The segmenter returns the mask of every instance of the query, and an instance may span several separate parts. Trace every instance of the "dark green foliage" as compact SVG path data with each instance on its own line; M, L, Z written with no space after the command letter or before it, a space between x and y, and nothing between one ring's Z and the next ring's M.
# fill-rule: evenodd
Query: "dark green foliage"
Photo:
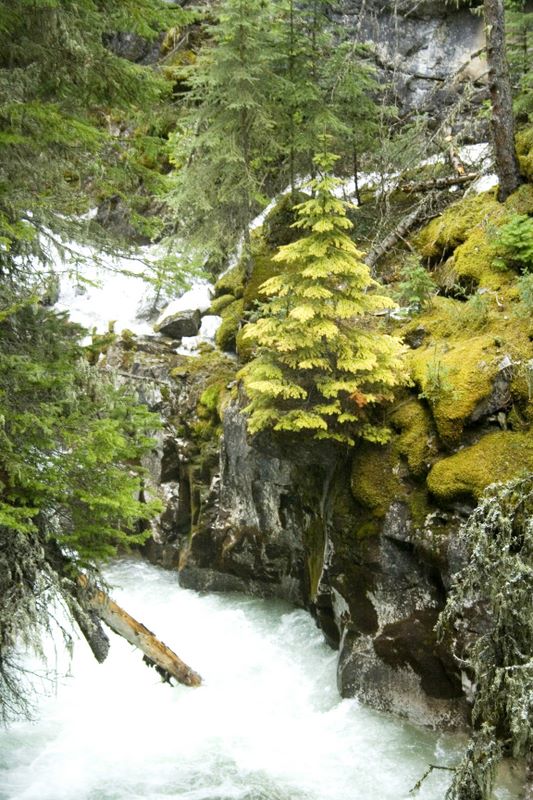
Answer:
M361 204L361 197L359 192L358 179L363 157L375 150L379 137L382 112L377 103L380 91L380 87L375 76L373 67L364 60L369 55L366 49L351 42L346 42L334 48L332 54L325 67L325 81L334 117L331 128L335 135L335 148L341 157L340 166L342 174L353 177L356 199Z
M526 0L506 0L506 35L507 53L513 86L514 102L514 110L519 121L524 122L530 120L533 114L533 72L532 68L533 56L533 13L532 9L526 10Z
M266 202L263 193L263 179L275 146L272 134L274 123L270 99L274 78L270 4L259 0L225 0L217 10L216 24L208 28L211 38L187 73L190 89L187 99L187 109L176 132L171 138L171 159L176 169L168 200L177 217L176 232L184 237L190 249L203 260L207 256L219 260L234 248L240 235L247 230L252 218Z
M432 296L436 293L437 287L430 274L420 261L417 256L410 256L402 266L400 271L401 281L398 286L398 292L400 300L412 307L417 311L421 311L430 305Z
M118 545L143 541L145 534L135 535L137 523L152 516L159 505L141 503L142 473L139 464L140 455L150 447L149 431L158 425L157 418L150 414L125 391L115 388L110 380L86 362L77 343L80 331L62 316L43 308L30 299L12 305L0 318L0 498L0 525L16 532L39 532L68 550L71 561L84 565L114 554Z
M472 716L474 729L470 743L458 768L447 796L450 800L489 800L496 767L504 753L519 757L529 756L533 747L533 700L531 692L533 675L533 475L502 485L493 485L465 525L462 536L466 566L457 574L439 623L440 634L451 638L458 661L472 678L476 687Z
M119 3L108 0L37 0L31 4L21 0L0 4L0 272L15 271L21 274L27 267L27 258L35 254L46 261L46 254L38 234L45 228L68 238L97 238L97 228L71 219L106 197L118 196L131 205L140 193L149 194L160 189L158 169L145 157L151 143L158 139L155 125L141 125L143 116L154 118L167 85L153 71L118 57L104 46L105 34L123 30L152 38L164 27L187 16L180 8L170 8L158 0L127 0ZM135 138L128 134L135 126L139 132ZM142 221L135 213L132 221Z
M533 218L523 215L514 215L511 220L497 230L495 249L497 256L494 262L497 266L516 268L523 272L533 271Z
M313 157L320 135L334 133L343 157L341 173L357 174L358 163L376 139L378 112L373 95L378 92L371 68L363 62L364 51L348 44L339 46L336 37L340 35L328 16L331 4L322 0L307 0L301 4L290 0L223 0L216 10L216 23L209 28L210 38L187 73L190 89L186 101L186 111L171 141L171 159L176 169L169 198L174 214L176 232L181 236L197 259L215 264L218 270L241 236L249 249L248 225L271 195L289 185L294 196L298 180L314 172Z

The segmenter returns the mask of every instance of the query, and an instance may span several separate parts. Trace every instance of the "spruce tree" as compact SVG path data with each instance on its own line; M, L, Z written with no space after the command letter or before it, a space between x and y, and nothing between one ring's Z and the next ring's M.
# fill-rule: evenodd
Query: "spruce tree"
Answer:
M176 168L168 200L175 214L177 234L183 236L192 251L202 257L223 258L234 248L242 233L248 246L248 225L266 201L263 195L263 181L268 162L274 156L272 131L274 126L271 97L273 92L272 5L264 0L223 0L217 11L216 23L209 28L211 39L204 47L188 74L189 91L187 99L187 111L171 140L171 158Z
M155 138L145 120L150 116L152 126L170 86L151 68L134 64L112 52L105 44L111 34L124 31L152 38L169 25L182 23L191 18L191 13L156 0L74 0L34 0L11 0L0 4L0 275L14 270L19 277L31 267L34 256L48 262L42 231L62 238L102 242L102 231L78 217L107 197L118 197L134 208L141 188L145 196L162 190L158 166L147 159L147 148L153 148Z
M371 276L348 232L352 226L346 215L348 204L334 196L340 181L329 175L337 158L326 151L314 159L319 176L308 184L314 196L296 207L300 219L294 225L305 232L300 239L279 249L274 259L286 268L283 273L266 281L261 290L269 299L262 309L263 317L245 328L245 337L257 345L255 357L239 373L250 401L246 409L251 434L270 428L276 431L305 432L319 439L327 438L353 446L358 436L378 443L388 439L387 427L375 419L373 409L392 397L394 387L403 383L400 340L377 330L372 313L395 306L391 299L376 292L378 284Z
M278 14L275 32L277 43L276 72L280 79L276 86L278 91L277 106L278 137L283 155L283 167L293 194L298 176L310 175L314 171L313 157L319 136L333 127L334 121L330 98L325 77L334 46L333 26L326 13L330 4L322 0L306 0L299 2L292 0L278 0Z
M325 76L328 93L333 115L333 124L331 128L335 135L335 146L341 157L340 164L343 175L348 175L353 178L355 198L360 206L361 202L359 187L359 174L363 157L376 148L379 138L381 113L388 110L379 107L377 101L381 89L375 76L375 70L364 59L367 54L364 48L352 42L344 42L335 48L325 67Z

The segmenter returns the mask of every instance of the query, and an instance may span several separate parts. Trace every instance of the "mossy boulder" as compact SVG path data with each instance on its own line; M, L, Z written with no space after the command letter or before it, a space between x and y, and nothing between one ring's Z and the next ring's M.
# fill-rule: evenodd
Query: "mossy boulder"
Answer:
M489 221L502 215L502 207L496 200L495 193L491 191L477 195L468 196L448 208L438 217L430 222L414 239L414 243L422 256L435 261L443 259L449 255L470 236L472 230L480 225L487 225Z
M487 232L482 226L475 227L464 243L457 247L450 264L456 283L465 289L467 294L470 294L478 288L486 288L498 291L505 280L505 274L500 270L495 270L492 265L495 255L493 242L491 241Z
M270 278L280 273L284 269L283 265L273 260L274 251L270 250L262 240L255 242L252 250L250 275L246 283L243 295L245 310L253 309L257 301L265 301L266 295L260 293L260 289L264 282Z
M222 322L216 333L215 340L218 347L225 352L235 352L236 344L236 337L242 321L244 310L244 299L239 299L234 301L225 307L222 312Z
M252 359L255 348L255 344L245 336L246 326L239 328L236 337L236 352L239 358L242 362L246 362Z
M488 333L463 339L450 340L439 346L431 343L411 353L410 358L412 376L421 393L430 406L439 436L446 446L452 446L458 443L464 428L468 422L476 419L476 410L493 394L495 378L499 375L502 355L492 334Z
M215 299L226 295L230 295L237 299L242 297L244 291L245 275L244 265L240 261L224 273L217 281L214 288L214 295Z
M400 468L398 456L391 445L379 446L368 443L360 443L355 452L352 463L351 472L351 491L354 498L363 508L367 509L376 517L384 517L388 510L392 501L402 493L401 484L399 476Z
M410 472L413 476L418 477L425 475L429 468L429 463L435 452L435 436L429 411L421 402L413 398L406 402L402 402L394 411L391 417L391 424L398 433L395 445L398 452L403 456L407 463Z
M210 309L210 313L216 315L220 315L225 308L236 300L235 296L231 294L224 294L217 297L212 301Z
M517 432L497 431L484 436L475 444L459 451L453 455L437 462L432 468L427 479L428 488L434 497L444 505L462 501L477 502L486 487L495 482L505 482L524 473L533 471L533 431Z

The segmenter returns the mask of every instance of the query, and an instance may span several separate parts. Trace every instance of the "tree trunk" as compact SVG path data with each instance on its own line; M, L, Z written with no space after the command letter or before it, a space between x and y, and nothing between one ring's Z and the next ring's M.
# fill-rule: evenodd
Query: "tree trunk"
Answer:
M533 754L530 753L526 758L526 771L524 793L524 800L533 800Z
M142 651L147 664L154 667L164 680L168 682L173 678L180 683L193 687L201 686L202 678L186 664L148 629L141 623L136 620L103 592L99 590L91 590L85 577L80 575L79 582L84 592L86 604L111 630Z
M505 44L504 0L484 0L484 9L487 44L487 58L489 70L489 86L492 106L491 124L496 170L499 180L498 198L502 203L521 183L520 170L515 150L511 87L508 64L506 59Z

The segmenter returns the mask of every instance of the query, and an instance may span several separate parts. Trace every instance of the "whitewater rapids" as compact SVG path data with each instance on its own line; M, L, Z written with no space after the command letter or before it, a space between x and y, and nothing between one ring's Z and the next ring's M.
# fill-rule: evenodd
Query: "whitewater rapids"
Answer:
M362 707L356 700L340 700L335 683L336 654L326 646L310 615L281 603L231 595L205 595L178 587L177 575L132 559L116 562L106 573L117 601L150 628L205 678L200 689L166 686L142 662L140 654L112 633L111 653L104 665L97 665L84 642L77 641L72 662L59 651L57 667L65 673L53 695L41 701L38 723L20 722L0 735L0 800L250 800L409 800L409 791L431 763L444 765L457 762L459 740L434 734ZM440 770L429 776L416 800L443 799L450 773Z

